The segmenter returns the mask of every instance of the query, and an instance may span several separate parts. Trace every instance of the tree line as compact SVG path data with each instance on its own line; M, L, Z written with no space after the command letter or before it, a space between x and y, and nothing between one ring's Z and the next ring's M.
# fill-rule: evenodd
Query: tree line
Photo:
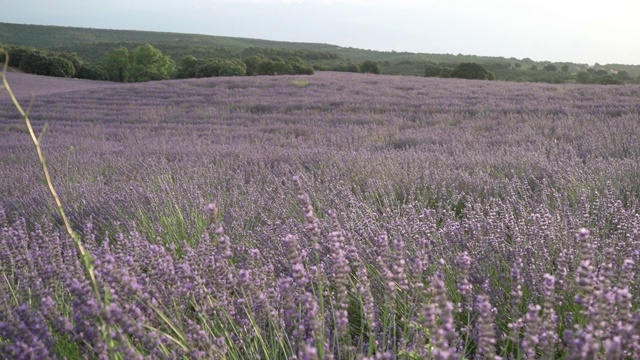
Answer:
M436 63L430 63L424 64L424 76L429 77L480 79L492 80L497 79L505 81L530 82L598 84L611 85L630 83L640 83L640 76L634 78L625 70L615 71L601 67L596 63L592 68L585 65L577 66L573 64L555 64L549 63L539 66L530 60L528 65L526 58L524 64L519 62L510 63L491 63L487 64L471 63L450 64Z
M124 45L105 53L99 62L86 61L74 53L61 52L21 46L8 46L4 49L9 53L9 66L19 69L24 72L40 75L120 82L139 82L177 78L178 79L226 76L287 75L312 75L316 69L324 70L343 71L380 74L380 68L377 62L369 60L360 63L350 62L346 65L341 63L326 67L315 67L311 65L300 56L315 56L322 60L336 60L335 56L311 54L303 50L291 51L287 49L264 49L264 54L257 48L249 48L239 53L243 58L197 58L192 55L185 56L177 63L150 44L143 44L130 50ZM0 62L6 61L1 55Z
M4 46L9 54L9 65L25 72L41 75L122 82L138 82L176 78L180 79L222 76L236 76L312 74L316 71L335 71L380 74L400 74L432 77L514 81L525 82L608 84L639 83L640 77L634 79L626 70L612 71L596 64L592 67L567 63L551 64L538 64L528 58L511 63L500 61L484 64L474 62L448 63L423 62L406 60L396 62L367 60L360 62L342 59L335 54L315 52L306 50L276 49L249 47L231 57L200 57L186 55L177 63L151 44L143 44L131 49L124 45L105 52L100 61L93 62L83 59L74 52L64 52L21 46ZM424 72L420 73L413 70L421 66ZM0 55L0 62L5 62L4 55ZM309 63L308 57L312 57L313 65Z
M247 57L230 59L210 58L199 59L188 54L177 65L173 60L151 44L144 44L136 47L132 50L122 46L105 53L100 62L90 62L82 59L75 53L59 52L20 46L8 46L4 49L9 53L9 66L19 69L24 72L40 75L121 82L139 82L177 78L196 78L222 76L236 76L302 74L310 75L314 73L314 68L298 56L286 58L276 55L266 56L257 52ZM7 60L1 54L0 63Z

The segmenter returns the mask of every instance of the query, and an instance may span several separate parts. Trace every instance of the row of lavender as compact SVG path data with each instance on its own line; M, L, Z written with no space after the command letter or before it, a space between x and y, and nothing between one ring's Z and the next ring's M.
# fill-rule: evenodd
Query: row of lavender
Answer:
M94 356L120 352L126 357L326 358L387 357L427 358L494 357L634 358L639 357L640 315L637 311L640 218L636 214L639 196L640 88L472 82L320 73L301 81L293 77L175 81L108 87L38 96L30 112L36 123L50 122L44 145L56 184L71 217L94 257L101 297L92 292L69 239L59 233L55 214L26 136L8 103L0 103L0 252L6 255L1 263L0 354L7 356Z

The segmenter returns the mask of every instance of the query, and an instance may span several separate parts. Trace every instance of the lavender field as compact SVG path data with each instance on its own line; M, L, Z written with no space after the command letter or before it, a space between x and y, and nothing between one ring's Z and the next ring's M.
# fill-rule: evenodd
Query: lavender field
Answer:
M123 84L65 81L9 72L8 79L25 107L31 90L36 94L29 115L37 130L49 124L42 141L51 175L70 219L94 259L95 281L90 280L50 196L26 126L4 93L0 102L0 358L301 359L638 359L640 354L640 86L552 85L316 72L313 76L218 78Z

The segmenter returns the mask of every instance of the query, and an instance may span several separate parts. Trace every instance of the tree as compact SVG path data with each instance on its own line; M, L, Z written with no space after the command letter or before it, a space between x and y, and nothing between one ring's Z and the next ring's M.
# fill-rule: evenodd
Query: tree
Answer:
M358 63L354 62L350 62L346 64L345 69L346 72L359 73L361 72L360 66Z
M130 71L130 80L134 82L138 82L161 79L168 79L173 76L175 69L175 64L168 56L164 56L161 51L150 44L145 44L136 47L131 53L130 58L130 62L131 66Z
M34 48L18 47L10 47L7 49L9 56L9 63L8 65L12 67L19 68L22 57L27 54L36 51Z
M376 61L366 60L361 64L360 69L362 73L365 73L380 74L380 70L378 65Z
M239 64L238 62L231 60L232 61L226 60L221 62L218 72L218 76L242 76L246 75L246 65L243 63Z
M281 74L293 74L293 67L286 61L280 57L278 56L270 58L273 62L273 66L274 74L276 75Z
M83 79L100 80L105 81L110 79L109 74L101 65L89 63L82 63L79 68L76 69L76 77Z
M619 80L624 82L632 80L631 79L631 77L627 71L623 70L621 70L616 74L616 78Z
M269 59L265 59L261 61L260 61L257 68L256 74L259 75L275 75L276 73L275 67L275 63L273 60Z
M599 69L595 71L595 76L600 77L604 77L609 76L609 72L605 69Z
M580 71L576 76L576 81L577 83L586 84L590 83L592 79L592 77L590 73L585 71Z
M557 72L558 70L557 66L556 66L552 64L548 64L543 67L544 72L545 71L552 72Z
M561 69L562 72L565 73L569 72L569 65L566 65L566 64L562 66Z
M73 65L73 66L76 70L81 67L84 62L77 54L76 52L69 53L63 52L57 55L58 57L63 58L70 61Z
M120 47L104 55L102 62L104 67L108 74L111 81L123 82L127 82L129 77L130 68L131 68L129 52L126 47Z
M532 65L530 68L531 71L537 71L538 69L537 65Z
M487 80L494 80L494 75L488 71L485 67L477 63L468 62L459 64L451 73L451 77L456 78L470 79Z
M47 58L45 54L41 51L33 50L25 53L21 56L19 66L22 71L29 73L41 75L46 75L47 71ZM14 63L10 56L9 62Z
M359 73L361 72L360 65L359 63L353 62L342 62L344 63L339 63L331 65L325 65L321 66L315 65L317 70L318 69L326 71L350 72L355 73Z
M198 63L198 59L191 55L186 55L180 62L177 69L176 74L176 78L182 79L195 77L196 69Z
M253 75L258 75L258 72L259 64L266 59L262 54L256 54L258 55L254 55L244 58L243 61L246 66L246 75L252 76Z
M217 59L210 59L208 60L202 61L196 66L195 71L195 77L199 78L210 77L215 77L219 76L219 71L221 67L221 62Z
M294 74L307 75L311 75L315 72L314 71L313 67L309 65L303 60L299 57L293 57L295 58L288 59L287 62L292 68L293 72L292 73Z
M619 85L623 84L623 82L614 78L609 75L605 76L598 77L592 80L592 82L596 84L609 85Z
M435 64L427 64L425 67L425 77L439 77L441 74L443 69L442 66Z
M42 75L61 77L71 77L75 75L76 71L75 67L71 61L61 57L54 56L50 56L46 58L46 73Z

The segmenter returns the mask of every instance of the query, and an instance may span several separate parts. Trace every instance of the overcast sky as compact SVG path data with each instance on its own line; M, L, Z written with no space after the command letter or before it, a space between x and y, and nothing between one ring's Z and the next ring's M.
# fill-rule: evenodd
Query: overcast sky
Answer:
M164 31L255 38L273 40L326 43L349 47L389 51L401 51L529 58L538 61L566 61L591 64L600 63L640 64L640 0L611 0L607 1L577 0L398 0L391 1L373 0L124 0L97 1L91 0L0 0L0 22L137 30Z

